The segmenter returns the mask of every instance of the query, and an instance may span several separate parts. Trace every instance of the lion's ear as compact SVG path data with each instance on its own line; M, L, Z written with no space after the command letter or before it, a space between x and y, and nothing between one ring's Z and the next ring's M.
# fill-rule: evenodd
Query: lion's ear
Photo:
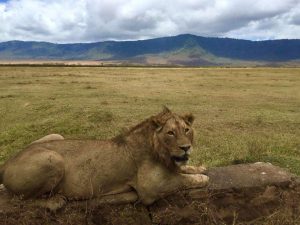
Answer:
M152 123L156 131L159 132L162 128L163 127L162 124L158 119L154 118L152 119Z
M183 117L184 121L189 125L192 125L195 119L194 115L190 113L189 114L185 114Z
M170 113L171 113L171 111L167 106L163 105L163 114Z

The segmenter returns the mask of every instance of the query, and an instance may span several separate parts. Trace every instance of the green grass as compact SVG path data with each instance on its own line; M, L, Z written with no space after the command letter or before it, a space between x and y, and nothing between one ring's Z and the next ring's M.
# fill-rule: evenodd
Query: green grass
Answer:
M132 68L71 67L0 67L0 161L4 161L31 142L50 133L59 133L67 138L98 139L105 139L114 136L124 127L134 125L144 119L160 111L162 105L166 105L174 111L179 113L192 112L196 115L195 128L196 132L195 149L191 164L198 164L202 163L208 166L218 166L244 162L266 161L287 168L292 172L300 175L300 69L285 68Z

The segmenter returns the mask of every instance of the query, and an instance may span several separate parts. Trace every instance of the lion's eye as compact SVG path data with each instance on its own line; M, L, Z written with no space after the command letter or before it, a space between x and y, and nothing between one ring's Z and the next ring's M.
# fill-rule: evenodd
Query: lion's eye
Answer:
M175 136L175 132L173 131L169 131L166 133L170 136Z
M185 128L185 133L187 133L191 130L189 128Z

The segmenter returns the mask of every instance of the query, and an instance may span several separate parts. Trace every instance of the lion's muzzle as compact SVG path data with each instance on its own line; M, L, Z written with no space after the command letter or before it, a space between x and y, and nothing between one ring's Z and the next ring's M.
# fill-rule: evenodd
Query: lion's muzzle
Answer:
M185 152L187 152L191 149L191 145L183 145L179 147L179 148Z
M171 158L176 162L185 162L189 160L189 156L186 154L182 155L184 156L172 156Z

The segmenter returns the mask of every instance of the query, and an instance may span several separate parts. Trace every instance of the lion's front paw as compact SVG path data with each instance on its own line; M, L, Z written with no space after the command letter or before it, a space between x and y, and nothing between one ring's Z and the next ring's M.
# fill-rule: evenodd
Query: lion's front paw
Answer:
M207 168L203 166L196 166L198 167L194 167L195 173L198 174L205 174L207 172Z
M205 175L201 174L192 174L194 175L189 175L191 179L191 187L195 188L199 187L203 187L207 186L209 181L209 177Z
M180 169L182 170L180 171L181 173L190 174L205 174L207 170L206 167L202 166L182 166Z

